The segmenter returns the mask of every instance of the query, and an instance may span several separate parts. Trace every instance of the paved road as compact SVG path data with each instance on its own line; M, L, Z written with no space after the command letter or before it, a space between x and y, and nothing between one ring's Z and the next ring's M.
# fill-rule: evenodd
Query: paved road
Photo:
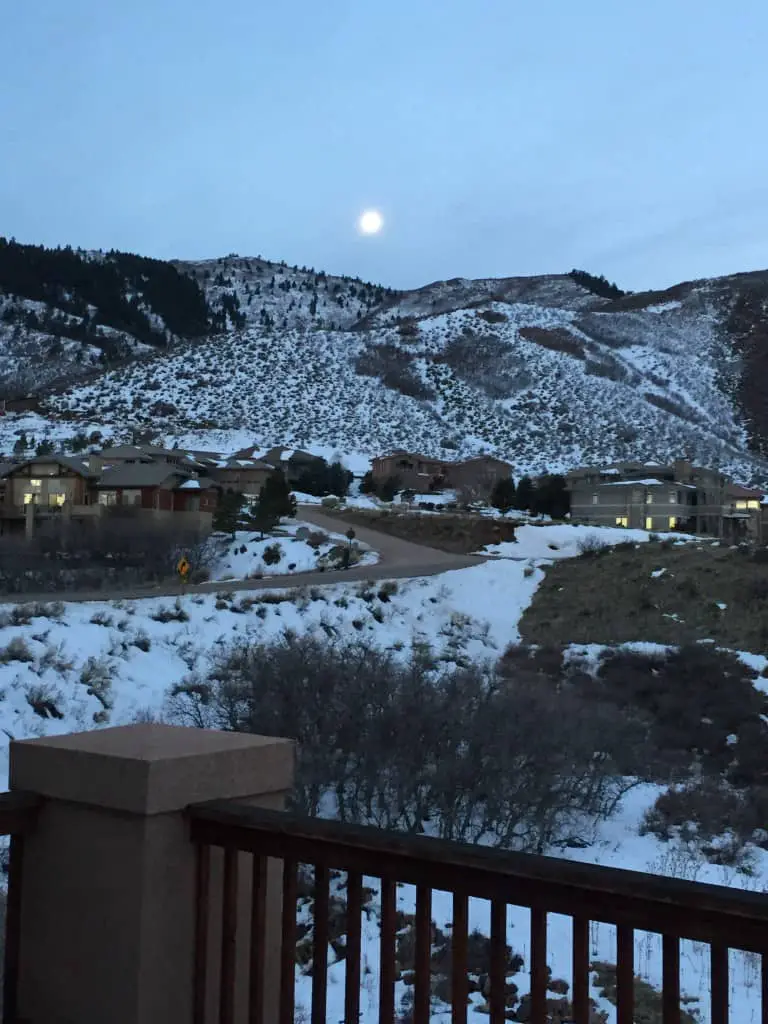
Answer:
M356 539L379 553L379 561L376 565L352 567L346 570L289 574L260 579L210 582L196 585L167 584L134 587L129 589L82 592L62 592L0 596L0 604L12 604L59 601L80 602L118 600L135 600L158 597L175 597L186 594L269 590L309 586L325 586L357 581L423 577L482 564L486 560L483 556L457 555L401 539L370 528L354 525ZM347 526L345 522L316 510L316 506L300 506L296 517L330 533L344 533Z

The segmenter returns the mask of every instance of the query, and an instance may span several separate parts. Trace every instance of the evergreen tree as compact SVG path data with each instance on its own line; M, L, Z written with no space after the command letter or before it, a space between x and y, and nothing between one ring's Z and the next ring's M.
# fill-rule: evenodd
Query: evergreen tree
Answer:
M549 515L554 519L562 519L570 512L570 498L565 477L559 474L547 474L538 480L531 509L537 514Z
M512 476L498 479L493 489L490 498L490 502L493 507L505 514L511 509L515 507L516 493L516 489Z
M525 511L531 511L533 507L535 496L535 487L529 476L523 476L518 482L516 490L515 507L520 510Z
M360 492L363 494L375 494L377 490L372 471L368 470L363 477L360 486Z
M228 533L234 538L236 532L240 513L245 498L241 493L227 492L221 496L213 518L213 529L218 532Z

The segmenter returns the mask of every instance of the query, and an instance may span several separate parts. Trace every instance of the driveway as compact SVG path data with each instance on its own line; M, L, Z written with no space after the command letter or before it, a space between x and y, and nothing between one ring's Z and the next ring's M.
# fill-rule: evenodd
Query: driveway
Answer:
M0 595L0 604L20 604L57 601L84 602L116 600L136 600L159 597L175 597L188 594L271 590L312 586L326 586L358 581L413 578L433 575L483 564L487 559L482 556L453 554L411 542L365 527L354 525L356 539L379 553L379 561L376 565L355 567L344 570L287 574L259 579L208 582L201 584L170 584L139 586L130 589L81 592L64 591L41 594ZM344 533L347 526L344 522L316 510L316 506L298 506L297 518L329 533Z

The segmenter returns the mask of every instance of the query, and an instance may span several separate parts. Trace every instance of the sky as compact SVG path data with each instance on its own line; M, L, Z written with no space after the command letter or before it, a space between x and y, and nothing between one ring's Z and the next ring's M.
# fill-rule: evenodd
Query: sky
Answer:
M553 273L584 267L634 291L768 266L768 134L764 130L768 75L768 4L763 0L583 0L386 0L294 0L289 5L255 0L130 0L32 0L5 6L0 35L0 233L23 242L127 250L161 258L197 259L235 253L281 260L407 289L445 278ZM373 237L359 235L356 220L369 207L382 212L385 228Z

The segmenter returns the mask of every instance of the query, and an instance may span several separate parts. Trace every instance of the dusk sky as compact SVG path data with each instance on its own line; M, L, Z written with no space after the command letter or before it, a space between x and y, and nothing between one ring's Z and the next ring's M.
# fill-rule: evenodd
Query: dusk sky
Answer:
M237 252L354 275L397 287L416 287L439 278L551 273L582 267L634 290L768 266L768 136L764 130L768 77L768 4L763 0L635 0L548 0L327 0L323 3L192 0L29 0L6 6L0 43L0 233L25 242L123 249L157 257L202 258ZM386 221L380 235L361 237L355 227L360 213L373 207Z

